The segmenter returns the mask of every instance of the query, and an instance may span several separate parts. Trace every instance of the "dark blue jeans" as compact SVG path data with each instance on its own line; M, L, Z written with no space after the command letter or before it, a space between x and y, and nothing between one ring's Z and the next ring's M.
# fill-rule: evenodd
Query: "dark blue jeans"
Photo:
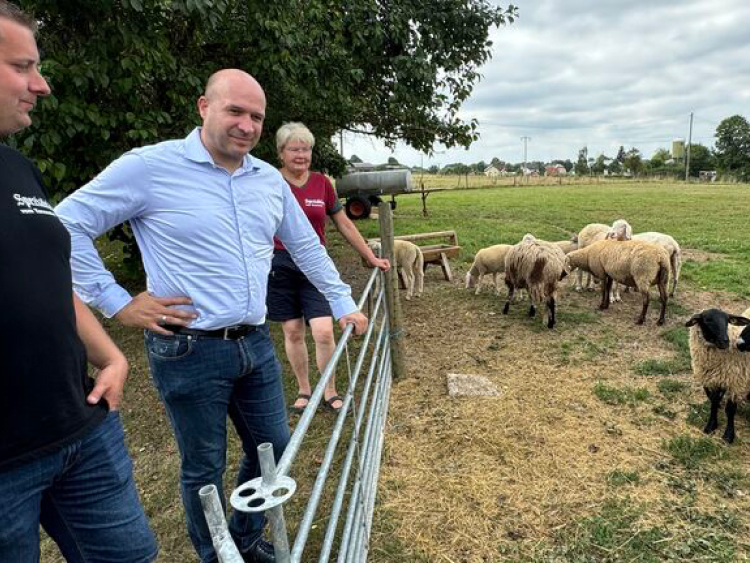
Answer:
M227 414L231 419L241 440L244 453L237 479L237 485L261 475L256 447L265 442L272 443L277 462L289 440L289 429L281 377L281 368L274 351L266 324L239 340L178 335L166 337L152 332L146 332L146 344L152 376L165 406L173 428L181 456L181 491L190 538L203 562L212 562L216 558L198 494L200 488L208 484L215 484L223 501L223 475L226 466ZM240 550L246 550L262 533L266 518L260 513L251 514L235 511L229 521L229 528Z
M125 447L121 422L116 412L110 412L102 423L80 440L56 452L0 474L0 562L35 563L40 559L39 528L40 523L57 544L67 562L104 563L143 563L153 561L157 554L157 546L138 498L132 475L132 464Z

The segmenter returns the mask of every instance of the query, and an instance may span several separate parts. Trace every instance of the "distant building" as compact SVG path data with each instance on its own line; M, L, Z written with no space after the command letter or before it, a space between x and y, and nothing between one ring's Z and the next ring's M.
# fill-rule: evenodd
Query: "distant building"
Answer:
M563 165L559 164L551 165L545 167L545 176L563 176L567 175L567 170Z
M494 178L501 175L501 171L497 168L496 167L491 165L484 169L484 174L489 177Z
M365 162L351 162L347 167L347 172L361 172L372 171L377 167L374 164Z
M685 141L682 139L677 139L672 142L672 157L677 160L681 161L685 159Z

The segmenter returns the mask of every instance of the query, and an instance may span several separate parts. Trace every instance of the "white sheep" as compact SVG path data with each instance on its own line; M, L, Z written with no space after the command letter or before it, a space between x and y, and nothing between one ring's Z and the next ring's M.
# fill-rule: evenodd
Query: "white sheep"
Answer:
M559 246L564 253L567 254L579 248L578 243L578 239L577 235L573 235L571 239L567 240L557 241L551 243Z
M534 235L527 234L520 243L513 246L507 253L505 267L505 282L509 291L503 313L507 314L516 289L527 289L531 300L529 312L530 317L535 316L535 305L539 307L543 323L546 317L548 328L553 328L556 321L555 311L557 287L560 280L564 279L568 272L565 263L565 254L559 246L548 242L535 239Z
M608 225L596 223L592 223L584 227L578 234L578 249L584 248L596 242L605 238L611 227ZM583 272L579 269L576 275L576 283L575 290L579 292L583 290L583 286L582 282ZM593 276L589 273L587 277L586 289L592 289L593 281Z
M587 246L605 238L611 227L608 225L596 223L586 225L577 235L578 245L578 250ZM579 269L576 274L576 281L575 290L579 292L583 291L584 287L582 282L583 272ZM593 276L588 272L585 287L588 290L593 290Z
M466 289L477 287L475 293L479 295L482 278L488 274L492 274L493 284L499 294L499 287L497 281L497 274L505 272L505 260L507 253L512 246L507 244L498 244L479 250L476 254L472 266L466 275L465 284Z
M636 288L643 296L643 310L637 322L643 324L649 303L649 286L656 284L659 290L661 303L661 312L657 324L664 324L667 301L666 286L669 274L669 257L666 251L658 245L642 241L626 241L602 240L567 255L566 260L570 269L577 267L590 273L602 280L602 301L599 309L608 309L610 302L610 293L614 282Z
M663 247L668 253L670 257L670 266L671 288L669 296L673 297L677 287L681 270L682 264L681 250L680 246L672 236L663 233L655 232L646 232L633 235L627 224L627 228L613 229L607 234L607 238L613 238L619 240L638 240L655 243Z
M689 343L693 376L702 386L710 402L710 415L703 432L712 434L718 426L718 411L722 399L725 395L727 400L725 409L727 420L727 425L722 439L731 444L735 438L734 419L738 402L744 400L750 390L750 356L743 353L739 337L743 326L750 324L750 307L741 316L733 315L718 309L708 309L694 315L685 323L689 330Z
M612 226L608 232L605 238L610 238L618 240L632 240L632 227L625 219L620 219L613 222Z
M415 244L409 241L394 239L394 255L396 263L403 278L406 286L406 300L410 300L413 295L421 296L424 288L424 258L421 249ZM376 254L380 255L381 251L381 245L379 241L373 241L368 244Z

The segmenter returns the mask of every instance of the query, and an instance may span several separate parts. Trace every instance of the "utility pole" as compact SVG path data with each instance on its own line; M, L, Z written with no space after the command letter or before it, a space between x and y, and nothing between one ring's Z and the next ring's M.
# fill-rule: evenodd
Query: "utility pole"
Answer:
M343 158L344 157L343 140L343 130L344 129L340 130L340 154L342 157Z
M692 133L693 123L693 112L691 112L690 117L690 121L688 142L686 155L686 159L685 178L686 183L689 182L689 170L691 146Z
M524 176L526 174L527 152L527 144L531 139L531 137L526 136L522 136L521 139L524 145L523 172Z

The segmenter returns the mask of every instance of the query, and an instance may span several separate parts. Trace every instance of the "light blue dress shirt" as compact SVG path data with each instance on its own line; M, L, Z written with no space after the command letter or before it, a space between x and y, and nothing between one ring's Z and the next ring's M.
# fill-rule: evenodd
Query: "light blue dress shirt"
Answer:
M200 128L196 128L186 139L168 141L130 151L115 161L90 182L60 203L54 210L70 232L72 241L72 267L75 290L84 301L112 317L133 299L105 268L94 246L93 240L118 224L129 221L143 257L148 290L157 297L188 296L194 306L180 308L197 312L198 318L189 326L199 329L213 329L239 324L261 324L265 321L267 285L273 251L273 237L278 236L306 276L327 298L336 319L357 310L349 286L343 283L332 261L280 173L269 164L247 154L241 167L232 174L215 163L200 139Z

